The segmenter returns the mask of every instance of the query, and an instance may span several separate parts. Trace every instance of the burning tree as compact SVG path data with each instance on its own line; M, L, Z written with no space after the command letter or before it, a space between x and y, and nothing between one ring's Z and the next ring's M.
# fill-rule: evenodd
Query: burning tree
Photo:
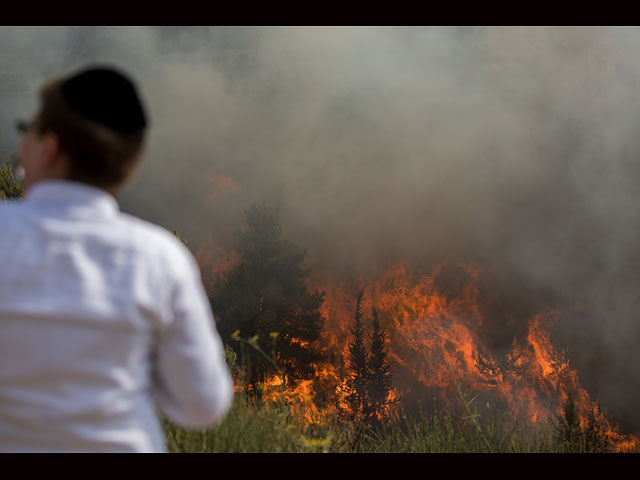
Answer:
M254 392L259 392L259 387L270 376L276 374L276 364L284 375L286 384L294 385L301 380L311 378L315 372L313 366L323 358L315 342L319 339L324 324L320 309L325 296L323 292L310 292L304 282L310 271L302 266L306 251L282 239L278 212L263 204L253 206L245 211L246 229L237 232L238 261L227 273L216 281L211 298L212 308L218 321L218 329L225 343L230 346L233 337L250 338L255 348L244 348L245 359L240 358L247 368L246 378L249 389ZM271 359L265 358L264 352L270 352L275 358ZM277 333L277 342L272 342Z
M376 308L374 307L372 311L372 315L373 319L372 323L373 331L371 335L371 354L369 358L368 365L370 376L368 387L368 392L370 399L372 411L380 413L386 405L392 388L391 379L390 368L386 360L387 352L385 348L386 332L381 328Z
M353 324L351 331L353 337L348 346L349 350L348 368L350 372L347 377L345 384L345 400L351 414L356 417L367 419L371 412L371 408L369 394L369 369L368 365L369 359L364 344L364 325L362 319L361 305L363 297L363 291L359 291L357 298Z
M558 417L558 424L556 428L556 438L566 452L610 452L615 450L614 441L618 435L613 432L598 403L590 406L587 414L582 416L572 394L569 394L562 410L562 415Z
M583 434L580 424L580 418L577 406L571 394L568 394L568 398L564 405L562 415L558 418L557 435L558 440L568 452L582 450Z
M391 388L390 368L387 363L385 346L386 332L381 328L376 308L372 308L372 328L370 351L365 348L365 331L362 311L363 291L361 290L357 296L353 322L351 329L352 339L349 343L348 348L349 353L348 364L349 373L344 384L344 399L347 406L349 415L366 422L377 416L381 416L383 409L387 404Z

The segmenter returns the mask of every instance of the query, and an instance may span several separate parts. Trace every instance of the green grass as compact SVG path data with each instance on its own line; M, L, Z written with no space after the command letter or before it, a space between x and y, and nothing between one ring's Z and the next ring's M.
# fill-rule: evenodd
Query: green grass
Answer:
M233 407L227 416L217 427L199 430L185 430L166 421L165 428L170 452L211 453L301 453L318 452L341 453L535 453L585 451L580 445L566 446L559 442L553 424L535 427L513 419L507 414L501 414L491 410L478 408L469 401L464 412L452 412L443 410L423 411L410 416L405 414L384 427L365 427L353 422L333 420L331 425L309 425L301 415L282 403L267 403L260 405L243 394L237 394Z
M169 452L190 453L290 453L324 451L329 442L318 442L328 429L307 424L301 415L297 415L287 406L281 403L270 403L259 405L244 394L237 394L232 409L222 422L216 427L198 430L183 429L165 420L165 426Z
M512 418L505 405L478 404L477 397L459 388L459 401L456 409L434 407L411 413L399 411L397 416L383 425L367 425L333 415L321 425L309 423L304 416L304 411L281 402L259 402L242 392L237 392L231 410L219 425L208 429L188 430L165 421L164 425L169 451L184 453L452 453L557 453L589 451L585 435L579 434L568 444L561 440L560 427L563 421L538 425ZM229 347L224 353L231 370L236 378L242 370L236 367L236 354Z

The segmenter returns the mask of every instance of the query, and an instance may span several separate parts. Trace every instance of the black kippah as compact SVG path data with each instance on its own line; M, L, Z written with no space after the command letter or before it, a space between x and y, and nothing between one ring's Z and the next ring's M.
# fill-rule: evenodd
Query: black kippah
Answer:
M62 85L62 94L71 107L81 114L96 122L121 133L127 134L140 133L146 127L147 123L144 110L134 85L127 77L112 68L104 67L98 67L85 70L68 78Z

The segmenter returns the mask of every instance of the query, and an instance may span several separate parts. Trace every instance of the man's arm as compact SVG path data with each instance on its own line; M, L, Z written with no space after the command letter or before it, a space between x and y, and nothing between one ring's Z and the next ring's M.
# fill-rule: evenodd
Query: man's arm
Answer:
M224 358L223 344L216 330L211 308L202 284L199 268L190 254L186 263L178 274L179 278L174 286L171 301L173 318L169 325L162 331L157 351L156 375L158 383L156 397L160 409L172 420L179 424L190 427L203 427L216 423L229 411L233 398L233 382Z

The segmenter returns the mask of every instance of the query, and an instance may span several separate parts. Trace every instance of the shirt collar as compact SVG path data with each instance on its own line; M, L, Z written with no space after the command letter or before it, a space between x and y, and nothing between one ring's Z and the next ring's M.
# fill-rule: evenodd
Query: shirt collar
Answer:
M119 206L114 196L105 190L82 183L66 180L44 180L33 185L23 200L24 204L43 210L70 213L109 216L113 216L119 212Z

